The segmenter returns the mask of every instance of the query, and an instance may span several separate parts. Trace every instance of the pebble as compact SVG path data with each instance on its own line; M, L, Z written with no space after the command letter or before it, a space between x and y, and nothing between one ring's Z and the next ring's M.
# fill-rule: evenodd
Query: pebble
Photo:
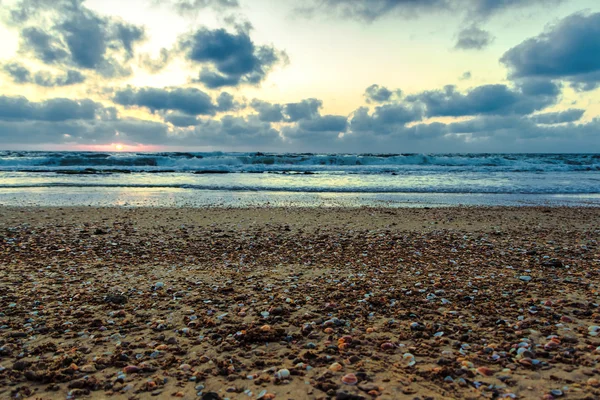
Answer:
M350 385L355 385L358 383L358 379L356 375L352 373L351 373L344 375L341 379L343 384Z

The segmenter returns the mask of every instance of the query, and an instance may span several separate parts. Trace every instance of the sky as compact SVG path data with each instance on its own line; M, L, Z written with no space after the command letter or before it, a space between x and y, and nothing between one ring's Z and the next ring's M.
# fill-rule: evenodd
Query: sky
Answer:
M454 152L600 152L600 2L591 0L304 0L0 0L0 149L21 150L220 151L337 152L361 153Z

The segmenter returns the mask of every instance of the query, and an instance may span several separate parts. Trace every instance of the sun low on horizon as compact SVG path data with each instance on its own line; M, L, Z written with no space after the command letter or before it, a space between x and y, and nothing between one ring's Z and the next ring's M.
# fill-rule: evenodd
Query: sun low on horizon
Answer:
M311 0L306 2L254 0L132 0L125 3L114 0L5 0L0 11L0 33L4 41L0 53L0 149L107 149L125 151L140 149L299 152L579 152L600 148L600 58L592 56L600 50L600 3L589 0L518 0L507 2L460 0L429 2L378 0Z

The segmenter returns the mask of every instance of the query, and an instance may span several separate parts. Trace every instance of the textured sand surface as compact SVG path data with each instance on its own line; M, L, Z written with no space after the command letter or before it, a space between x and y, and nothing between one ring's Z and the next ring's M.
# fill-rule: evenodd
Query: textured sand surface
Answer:
M0 213L0 398L64 399L69 398L201 398L350 399L373 398L443 399L452 398L600 399L599 365L600 355L600 247L600 208L303 209L293 208L228 209L22 208L2 207Z

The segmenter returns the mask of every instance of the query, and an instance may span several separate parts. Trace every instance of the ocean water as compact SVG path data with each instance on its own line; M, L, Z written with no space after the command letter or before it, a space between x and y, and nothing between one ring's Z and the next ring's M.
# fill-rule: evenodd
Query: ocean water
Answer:
M325 154L229 153L223 152L201 153L125 153L0 151L0 204L4 205L189 206L253 206L261 205L312 206L379 206L404 207L470 205L559 205L600 206L600 154Z

